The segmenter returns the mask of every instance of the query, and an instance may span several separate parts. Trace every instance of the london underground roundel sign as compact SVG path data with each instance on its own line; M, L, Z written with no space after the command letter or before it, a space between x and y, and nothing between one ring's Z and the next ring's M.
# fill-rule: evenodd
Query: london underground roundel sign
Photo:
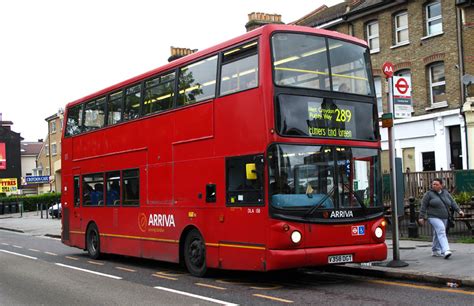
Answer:
M385 74L386 78L391 78L393 75L394 68L393 63L389 62L384 62L384 63L382 67L383 73Z

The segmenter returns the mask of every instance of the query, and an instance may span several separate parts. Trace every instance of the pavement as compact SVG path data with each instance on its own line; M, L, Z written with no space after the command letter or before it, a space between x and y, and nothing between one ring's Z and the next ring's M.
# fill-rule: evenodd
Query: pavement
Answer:
M400 260L408 264L406 267L388 267L387 264L392 261L393 255L392 240L387 240L388 252L388 257L386 261L360 264L350 264L330 266L323 269L336 272L350 274L385 278L409 280L427 283L433 283L453 287L474 287L474 244L470 243L450 243L450 248L454 254L448 259L431 256L431 242L425 241L399 240L399 248ZM50 218L46 219L46 212L43 213L43 219L39 212L27 212L22 215L18 214L0 215L0 229L24 233L34 236L45 236L61 238L61 220L56 218Z

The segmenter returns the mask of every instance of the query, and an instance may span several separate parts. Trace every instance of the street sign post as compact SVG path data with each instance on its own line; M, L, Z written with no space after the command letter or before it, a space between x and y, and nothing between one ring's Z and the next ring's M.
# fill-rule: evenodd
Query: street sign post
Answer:
M394 96L393 91L393 77L392 79L394 68L393 63L389 62L385 62L382 67L383 72L385 75L388 82L389 93L388 98L388 107L389 113L384 115L385 122L388 129L388 141L390 162L391 178L391 192L392 224L392 233L393 255L393 259L386 265L389 267L401 267L408 266L408 263L400 260L399 243L399 238L397 196L396 189L397 191L397 180L395 166L395 159L396 157L394 145L393 116L394 106L393 100ZM403 81L397 85L401 91L409 90ZM383 120L381 124L385 124Z

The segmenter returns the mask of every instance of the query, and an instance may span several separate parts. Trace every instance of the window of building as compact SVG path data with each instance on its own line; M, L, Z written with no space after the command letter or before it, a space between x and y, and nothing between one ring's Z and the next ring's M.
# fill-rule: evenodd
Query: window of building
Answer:
M430 98L432 106L436 106L437 103L445 102L447 101L446 92L445 71L444 62L439 62L433 64L428 67L429 80Z
M394 25L395 33L395 45L405 44L409 42L408 18L408 13L406 11L399 13L394 16L394 20L395 26Z
M121 204L121 200L120 193L121 188L120 171L113 171L115 172L110 172L106 173L106 205L109 206L118 206Z
M424 152L422 153L422 157L423 171L434 171L436 170L435 161L435 152L433 151L431 152Z
M395 76L406 77L410 78L411 76L411 74L410 69L402 69L404 70L400 70L394 73Z
M426 8L426 25L427 35L430 36L442 33L442 18L441 5L440 1L435 1L426 5L425 10Z
M220 89L220 95L224 95L233 93L256 87L258 86L258 65L257 42L251 42L224 52L223 56Z
M378 21L375 21L368 23L366 27L367 39L369 47L372 53L381 51L380 50L379 39L379 26Z
M104 179L102 173L97 173L95 174L90 174L82 176L83 182L82 187L83 197L83 205L98 206L104 204Z
M215 97L217 66L217 55L207 59L191 64L180 69L179 78L179 90L177 102L177 106L184 106Z
M50 133L52 134L56 132L56 121L54 120L50 122Z
M82 104L70 108L68 111L66 126L65 136L70 136L79 134L82 130L83 112L83 106Z
M145 92L143 108L142 112L144 115L166 110L171 109L173 104L175 77L175 72L154 78L145 82Z
M50 152L49 147L49 145L45 145L44 147L45 151L45 155L48 156L49 156Z
M84 125L83 129L85 132L97 129L103 127L105 123L105 97L85 103L85 116Z
M263 198L263 157L258 155L252 155L248 156L242 156L227 158L226 161L226 187L227 185L226 199L227 205L231 206L260 205L264 205ZM247 173L249 170L247 169L248 165L255 165L255 177L249 179Z
M123 98L123 94L122 91L118 91L120 92L113 93L109 95L108 104L108 125L113 125L122 121Z
M57 145L56 143L52 143L51 146L51 153L53 156L57 155Z
M122 194L122 204L129 206L135 206L139 205L140 186L139 181L139 169L132 169L130 170L126 170L122 171L122 187L123 185Z
M125 100L123 116L123 120L130 120L138 118L140 113L141 93L141 84L137 84L126 89L125 92Z
M384 111L383 107L382 92L382 79L380 76L376 76L375 78L374 76L375 91L377 100L377 104L378 114L381 115Z

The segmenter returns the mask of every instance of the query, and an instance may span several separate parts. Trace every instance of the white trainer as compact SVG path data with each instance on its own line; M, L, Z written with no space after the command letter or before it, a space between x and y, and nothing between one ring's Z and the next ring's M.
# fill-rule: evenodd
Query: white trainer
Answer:
M431 256L436 257L443 257L443 255L438 251L434 252L433 253L432 251Z
M444 255L444 259L448 259L452 254L452 252L448 250L449 251L447 251L442 255Z

